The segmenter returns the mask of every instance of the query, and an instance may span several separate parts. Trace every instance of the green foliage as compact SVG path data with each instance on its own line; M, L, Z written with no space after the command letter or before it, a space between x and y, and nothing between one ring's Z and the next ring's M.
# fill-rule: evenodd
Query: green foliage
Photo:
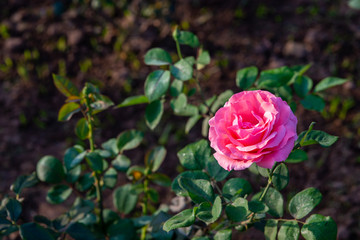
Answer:
M43 156L45 157L41 158L37 164L36 171L38 177L40 181L41 181L49 183L60 183L65 176L64 171L62 164L59 160L54 157L50 156Z
M72 191L72 190L69 186L65 185L57 185L51 188L50 188L47 194L46 200L49 202L53 204L59 204L63 202L71 195Z
M256 79L258 74L258 70L255 66L251 66L237 71L236 78L236 85L240 88L246 90L250 88L254 83Z
M305 223L301 229L301 235L307 240L333 240L337 239L337 226L333 219L330 217L326 217L319 214L313 214L307 219Z
M295 221L287 221L282 223L278 233L278 239L281 240L296 240L299 238L300 230L298 223L294 220Z
M149 101L149 100L146 96L142 95L138 95L140 96L132 96L125 99L124 101L117 105L117 108L125 107L129 106L133 106L134 105L148 103Z
M158 124L159 124L164 111L163 103L164 102L160 100L156 100L152 102L146 107L145 117L146 123L151 130L154 130Z
M127 184L122 186L115 189L113 193L113 201L114 205L117 209L119 211L126 214L130 213L135 207L138 200L138 195L134 188L131 184Z
M289 181L289 173L288 169L285 164L282 163L276 167L273 173L272 182L275 188L280 191L281 190L285 188L288 185Z
M170 219L166 221L163 227L164 230L168 232L171 230L182 227L187 227L193 224L195 220L195 214L197 210L197 208L193 208L195 209L187 209L170 218Z
M161 70L157 70L149 74L145 82L145 95L149 100L151 102L155 100L160 99L163 95L168 89L170 84L170 72L168 71Z
M161 48L151 48L144 56L145 64L160 67L152 71L144 81L144 94L125 98L116 108L147 104L144 117L134 125L139 129L128 129L100 144L94 133L101 124L97 114L113 106L113 102L101 92L98 86L87 82L80 92L67 78L53 74L54 85L66 98L65 103L59 110L58 121L68 121L78 112L83 115L77 120L75 131L81 145L74 145L66 150L62 162L53 156L42 157L36 167L36 173L18 177L11 187L15 198L8 197L3 200L0 209L0 238L18 230L22 239L56 239L60 238L83 239L186 239L220 239L231 240L233 230L244 231L254 226L262 230L266 239L298 239L300 233L306 239L337 239L336 223L329 217L313 214L304 222L299 220L309 215L322 199L321 193L314 188L308 188L298 193L289 200L288 209L293 219L284 219L284 199L280 191L288 185L290 178L286 164L304 162L308 157L302 147L313 144L328 148L339 138L313 128L313 122L308 130L300 133L293 150L285 162L275 164L272 169L260 168L254 162L248 170L267 179L267 185L259 192L253 195L253 188L247 180L235 177L228 171L222 168L214 157L208 141L204 139L193 141L178 151L180 173L173 180L159 171L169 166L161 167L167 155L166 142L183 142L183 132L187 134L202 120L201 133L206 137L209 130L209 121L234 93L230 90L209 97L201 88L200 80L208 78L209 73L201 72L211 61L209 52L204 50L195 34L188 31L181 31L176 26L173 35L176 47L177 56ZM313 80L304 74L310 68L310 64L304 66L284 67L260 71L255 65L237 71L235 85L243 90L263 89L274 93L289 103L294 112L299 102L306 109L320 111L325 110L326 89L343 84L348 80L334 77L325 78L313 88ZM35 216L34 222L26 223L21 218L23 200L20 195L24 189L35 185L39 180L50 185L46 198L49 203L56 204L73 201L72 192L79 195L69 210L54 220L50 220L43 216ZM161 187L170 187L182 202L186 196L185 205L176 206L175 200L170 204L165 203ZM167 122L162 129L161 123L170 118L166 112L170 106L174 114L186 122L184 131ZM104 208L104 190L112 194L112 202L117 212ZM145 125L156 134L161 134L159 142L165 146L156 146ZM79 65L84 74L91 66L91 62L86 60ZM66 42L62 37L58 43L58 50L67 50ZM191 50L196 55L182 56L181 47ZM177 208L183 210L174 216L167 214L168 210ZM27 60L36 59L31 51L25 51L24 55ZM136 149L130 159L125 151ZM139 163L138 156L144 156L144 164ZM6 60L6 67L11 67L12 63ZM196 136L195 129L189 138ZM138 60L132 59L135 67ZM266 6L260 6L261 13ZM185 228L179 232L176 228ZM27 76L27 69L22 75Z
M289 211L292 216L296 219L300 219L304 217L308 214L321 202L322 198L322 196L318 189L312 188L308 188L298 193L290 200L289 205Z
M143 139L144 135L144 133L140 131L133 129L134 130L129 130L121 133L117 138L117 147L119 152L123 152L121 151L133 149L139 146Z
M205 168L206 161L210 158L211 150L209 145L207 141L205 140L200 140L200 141L190 144L185 147L179 151L177 155L178 155L180 162L184 167L190 170L200 170Z
M145 64L150 65L160 66L163 65L168 65L172 63L171 57L169 53L166 51L160 48L155 48L151 49L146 53L144 58Z
M53 74L53 80L56 87L62 94L69 98L70 97L75 96L79 96L79 92L75 85L70 81L62 76Z
M193 74L193 69L191 65L187 60L183 59L181 59L173 65L170 66L170 71L173 76L177 79L179 80L186 81L191 79Z

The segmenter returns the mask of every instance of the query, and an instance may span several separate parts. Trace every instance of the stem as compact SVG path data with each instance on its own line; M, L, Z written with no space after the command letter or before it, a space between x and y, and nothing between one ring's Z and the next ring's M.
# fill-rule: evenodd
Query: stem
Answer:
M180 45L177 39L175 39L176 46L178 55L180 59L183 59L180 48Z
M268 182L266 186L259 199L259 200L261 203L263 199L268 191L269 188L272 182L272 178L273 172L276 166L276 162L271 170L268 170L269 175ZM255 216L255 213L252 213L252 215L250 219L249 218L249 222L250 224L253 220Z
M266 186L259 199L260 203L262 201L266 194L272 182L270 175L268 181L268 182Z
M143 216L147 215L148 207L148 187L149 181L147 177L145 177L144 182L144 193L143 204L143 208L142 210ZM141 232L141 240L145 240L146 238L146 233L148 226L149 225L146 225L142 227Z
M106 233L105 228L105 226L103 216L103 208L104 210L103 203L103 198L101 188L101 175L97 173L94 170L93 174L95 178L95 183L96 193L98 205L100 211L99 216L100 222L100 226L104 234ZM93 129L92 114L92 108L91 108L89 96L85 93L85 102L87 109L86 115L86 119L88 123L89 131L89 138L90 152L93 152L95 148L94 139Z

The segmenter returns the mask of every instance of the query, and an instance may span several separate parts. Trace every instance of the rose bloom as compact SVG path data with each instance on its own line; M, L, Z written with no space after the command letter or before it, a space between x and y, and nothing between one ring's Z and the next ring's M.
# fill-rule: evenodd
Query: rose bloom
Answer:
M242 170L249 167L254 163L263 168L272 168L275 162L285 161L292 150L297 137L296 129L297 123L297 119L287 103L280 98L267 91L258 90L256 91L244 91L233 95L225 105L217 111L214 117L210 119L209 139L211 143L211 147L215 149L216 153L214 155L220 166L227 170Z

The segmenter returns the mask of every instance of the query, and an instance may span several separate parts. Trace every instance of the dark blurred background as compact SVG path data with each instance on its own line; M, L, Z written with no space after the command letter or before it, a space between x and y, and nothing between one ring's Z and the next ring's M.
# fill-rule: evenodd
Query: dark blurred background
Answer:
M51 154L61 159L66 148L78 142L73 131L76 121L61 123L57 121L57 112L65 99L54 87L51 74L55 73L69 77L80 88L87 80L98 85L115 103L119 103L130 95L143 94L143 85L147 75L153 69L143 64L143 56L150 47L161 47L175 54L175 45L171 37L172 28L177 24L181 29L194 32L211 55L213 61L204 71L205 77L201 83L207 97L218 94L227 89L239 91L235 86L236 71L253 64L262 70L281 66L313 63L308 74L316 83L328 75L350 79L345 85L326 91L327 108L320 114L299 108L297 114L300 123L298 128L299 132L306 129L311 121L317 121L315 128L342 137L331 149L323 149L317 146L308 148L309 158L307 162L290 166L290 183L287 189L288 196L309 186L318 187L323 194L323 202L317 207L315 212L333 217L337 223L339 239L360 239L360 105L360 11L350 7L345 0L306 0L276 1L254 0L227 1L213 0L156 1L104 0L0 0L0 6L0 168L0 198L7 194L9 187L18 175L32 172L41 156ZM96 141L99 145L104 140L114 137L123 130L136 127L146 129L143 118L144 106L108 110L101 115L101 129L96 130ZM161 170L172 177L176 175L177 158L176 153L188 140L200 139L201 125L194 128L188 137L181 130L185 123L185 118L166 117L180 123L165 125L175 137L166 142L169 152L165 165ZM51 206L45 202L46 192L40 190L27 191L29 200L27 212L30 217L39 212L52 218L63 211L63 206ZM161 137L162 132L158 130L147 135L145 145L150 145ZM141 163L143 154L133 153L133 161ZM259 180L245 172L236 175L250 177L255 182ZM188 49L184 48L185 53L193 53Z

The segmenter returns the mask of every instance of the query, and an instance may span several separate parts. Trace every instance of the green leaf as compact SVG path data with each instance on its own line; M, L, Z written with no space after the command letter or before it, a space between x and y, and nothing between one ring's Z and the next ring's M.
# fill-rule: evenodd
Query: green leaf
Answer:
M66 185L56 185L49 189L46 199L49 203L55 204L59 204L63 202L70 196L72 192L72 188L71 188Z
M308 160L308 157L306 152L300 149L295 149L297 150L293 150L288 157L285 162L288 163L299 163Z
M78 146L74 146L66 150L66 151L64 155L64 164L66 169L69 170L80 164L83 159L85 158L86 152L83 148Z
M86 200L79 197L77 197L74 202L73 206L71 208L68 212L68 216L74 221L77 221L84 218L85 216L93 211L95 207L94 203L90 200Z
M213 202L214 198L214 191L211 185L210 181L202 179L195 179L180 177L178 180L180 187L187 191L190 197L195 203L199 203L199 204L206 201L211 202Z
M103 171L103 158L96 152L90 152L86 154L86 159L89 166L92 170L99 173Z
M296 74L300 76L304 74L305 74L312 65L310 62L309 64L305 65L299 65L291 66L290 69L295 72L298 73Z
M66 171L66 181L70 183L74 183L79 179L81 172L82 168L81 165L77 165L77 166L71 169Z
M164 65L168 65L172 63L172 60L170 54L166 51L160 48L154 48L147 51L147 52L144 57L145 64L150 65L160 66Z
M238 71L237 70L236 79L236 85L240 88L246 90L250 88L254 83L256 79L258 74L258 70L257 67L253 66L245 68L244 68Z
M117 146L120 152L127 150L133 149L139 146L142 140L143 140L144 134L143 132L134 129L132 130L128 130L121 133L117 138Z
M35 172L30 175L23 175L19 176L11 186L10 188L14 193L18 195L21 193L22 189L34 186L38 181L37 177Z
M339 85L341 85L348 81L349 80L345 79L334 77L328 77L322 80L315 86L314 91L315 92L319 92L332 87Z
M307 95L304 99L300 101L302 105L303 105L305 109L318 111L320 112L325 108L325 104L324 100L320 97L316 95Z
M251 212L258 213L266 213L269 209L264 203L256 200L252 200L254 201L250 201L248 205L249 205L249 209Z
M252 188L250 184L247 180L240 178L230 178L224 185L222 191L223 191L223 195L227 198L234 200L239 197L244 197L244 196L249 194L252 193Z
M68 102L70 103L65 103L60 109L58 115L58 121L67 121L71 119L72 115L80 111L80 106L78 103L72 102Z
M118 108L130 106L136 105L140 104L149 103L149 99L145 96L143 95L140 95L136 96L132 96L127 98L122 102L115 107Z
M173 76L177 79L179 80L186 81L191 79L193 74L193 69L191 65L184 59L182 59L175 63L175 64L170 66L170 71Z
M169 87L170 83L170 72L167 70L156 70L149 74L145 82L144 91L145 91L145 95L148 99L151 102L155 100L159 99L165 94Z
M190 32L186 31L179 31L178 34L177 39L180 44L186 45L190 46L194 48L198 47L200 44L198 39L196 35Z
M208 159L210 158L211 152L210 146L206 140L202 139L202 140L189 144L182 149L177 153L178 158L180 159L180 163L186 168L190 170L200 170L205 168L205 164Z
M22 211L22 207L19 201L10 198L5 200L5 207L7 214L10 218L12 221L16 222L18 219Z
M212 178L216 180L217 181L221 181L225 179L230 173L230 172L221 167L218 163L213 156L209 156L211 157L206 161L206 170Z
M215 234L214 239L215 240L231 240L232 236L232 230L230 229L225 229L220 231L219 231Z
M209 64L211 60L210 56L208 51L204 51L201 49L198 57L196 61L197 63L197 70L200 70L205 67L204 66Z
M296 93L299 97L303 98L308 94L312 87L313 86L313 82L309 77L305 76L297 76L294 83L294 89Z
M188 120L185 126L185 132L187 135L190 131L201 118L202 116L198 114L195 115L188 119Z
M120 219L116 221L111 225L110 225L107 231L110 237L110 240L120 240L135 239L136 234L136 230L133 223L130 219Z
M147 126L152 130L154 130L158 124L159 124L163 114L164 109L163 106L163 101L157 100L156 100L147 105L145 113L145 118Z
M170 178L164 174L160 173L154 173L150 175L148 175L149 180L153 181L152 182L161 186L167 187L171 186L171 182L172 183Z
M165 158L166 154L166 150L163 146L159 146L154 148L145 156L145 165L150 167L151 171L154 172L158 170Z
M55 239L50 233L48 230L36 223L30 222L31 223L26 223L21 225L20 228L20 235L23 240L55 240Z
M205 117L202 122L202 126L201 133L203 137L207 137L208 136L209 128L209 123L210 117L208 116L209 117Z
M273 186L279 191L283 189L288 185L289 181L289 172L287 167L284 163L280 163L275 169L273 173L272 182Z
M115 189L113 193L113 202L115 207L122 213L127 214L131 212L135 207L137 203L138 197L138 195L135 190L131 184L126 184L122 186Z
M353 8L357 10L360 10L360 0L349 0L348 3L349 7Z
M300 134L299 133L298 139L302 139L301 142L302 142L301 146L305 146L315 144L319 144L323 147L329 147L335 143L338 139L338 137L336 136L331 135L325 132L318 130L311 130L306 136L305 135L306 133L306 131L305 131ZM303 138L304 136L306 137L304 139Z
M267 70L261 72L260 75L258 82L258 88L273 88L280 87L285 85L290 81L294 74L294 72L288 67L284 66L279 68Z
M99 94L96 94L94 95L95 101L90 104L93 111L93 112L91 113L96 114L114 105L114 104L107 96Z
M109 168L105 173L103 178L104 184L107 188L114 188L116 184L117 180L117 171L113 168Z
M190 57L185 57L184 60L186 60L192 67L194 65L196 61L194 57L192 56L188 56Z
M96 240L97 238L84 224L76 222L72 223L71 223L69 227L66 229L66 233L70 235L73 239L80 240Z
M62 76L53 74L53 80L56 87L61 93L67 97L75 96L79 96L79 92L75 85L70 81Z
M172 83L170 87L170 95L174 97L177 97L182 93L183 89L184 82L179 80L175 79Z
M210 180L209 176L205 173L200 170L196 170L194 171L186 171L179 174L173 181L171 187L174 192L179 196L189 196L187 191L182 189L179 184L179 180L182 176L184 178L199 179Z
M63 166L61 162L59 160L52 156L43 156L45 157L41 158L37 164L36 171L38 177L40 181L46 182L49 183L57 183L61 182L64 178L65 176Z
M180 93L176 99L171 102L171 106L175 113L181 112L181 110L185 108L187 104L187 98L185 94L184 93Z
M283 215L283 202L284 204L283 198L280 192L279 192L275 189L270 187L268 190L268 191L263 199L263 202L267 205L269 209L268 213L273 216L279 218L281 218ZM254 196L252 200L258 200L258 198Z
M264 230L265 239L268 240L276 240L277 230L278 221L273 219L269 219L268 221L267 219Z
M201 203L196 214L196 217L205 222L209 224L214 222L220 217L222 210L222 204L220 196L217 196L215 199L213 204L212 204L209 202L205 202Z
M6 219L5 220L6 215L4 218L0 218L0 236L3 237L4 235L3 236L4 232L2 231L6 231L10 226L11 228L12 222Z
M174 109L174 113L179 116L193 116L198 115L199 111L198 112L198 107L194 105L190 104L187 104L184 108L180 109Z
M120 154L111 162L111 163L113 167L117 170L122 172L126 172L130 166L131 165L131 161L127 156Z
M225 210L226 214L230 220L236 222L240 222L246 220L249 213L248 202L245 198L240 197L234 200L232 204L226 206Z
M319 214L312 214L306 221L301 230L301 235L307 240L336 240L337 238L337 226L333 219L332 218L328 216L326 217Z
M295 221L287 221L282 224L279 230L278 235L278 240L298 240L300 231L297 221L293 220Z
M88 139L90 136L89 126L88 123L85 118L80 118L82 119L79 119L76 125L75 130L76 135L82 140Z
M75 185L77 189L81 192L88 191L86 190L90 189L94 182L94 177L90 174L92 173L87 173L81 176L80 177L76 183L75 181Z
M112 138L108 140L101 145L102 148L110 152L111 152L112 156L114 156L118 154L119 152L117 145L117 140L116 138Z
M319 190L311 187L304 190L298 193L290 200L288 208L291 215L296 219L300 219L304 217L308 214L321 202L322 198L322 196Z
M191 226L194 222L195 220L195 216L196 208L192 209L187 209L183 211L172 217L165 222L162 229L168 232L174 229Z
M234 93L230 90L226 90L226 91L220 94L211 107L211 112L215 113L216 111L226 103L233 94Z

